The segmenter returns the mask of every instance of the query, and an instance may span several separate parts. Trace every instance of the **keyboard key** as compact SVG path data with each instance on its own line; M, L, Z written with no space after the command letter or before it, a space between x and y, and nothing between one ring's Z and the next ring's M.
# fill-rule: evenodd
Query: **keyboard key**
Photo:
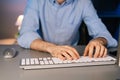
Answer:
M47 60L43 62L46 64L50 64L49 63Z
M25 60L24 57L21 61L21 65L25 65L26 63L25 64Z
M63 61L57 58L52 58L52 59L55 64L59 64L64 62Z
M72 63L72 60L68 60L67 63Z
M39 58L39 60L42 60L44 58Z
M62 61L62 63L69 63L67 62L69 61L66 60Z
M43 65L45 63L42 61L40 61L40 64Z
M50 62L48 63L53 64L53 61L51 60L48 61Z
M30 60L30 64L35 64L34 60L36 59L32 58Z
M30 63L30 61L28 57L26 60L26 65L29 65Z
M39 64L39 62L38 58L33 59L35 60L35 64Z
M46 59L48 58L43 58L44 61L48 60Z
M48 57L47 56L47 60L50 60L52 58Z

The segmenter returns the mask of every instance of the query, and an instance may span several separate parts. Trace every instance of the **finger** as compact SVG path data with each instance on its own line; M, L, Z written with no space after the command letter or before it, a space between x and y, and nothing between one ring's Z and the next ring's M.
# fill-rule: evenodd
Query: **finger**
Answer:
M58 58L62 60L65 60L65 58L62 54L58 54L57 57Z
M73 59L77 59L81 57L80 56L78 52L76 51L77 50L72 47L66 46L67 49L70 49L68 50L67 51L70 56L72 56Z
M80 56L78 52L74 49L73 50L73 51L75 55L77 58L77 59L81 57Z
M69 50L67 50L67 52L72 58L73 59L78 59L76 55L73 51Z
M95 51L94 58L100 57L99 56L101 47L100 49L100 46L96 46Z
M77 53L76 49L73 49L74 52L78 59L79 57L80 59L80 56L78 52Z
M93 55L94 46L89 46L89 51L88 56L90 57L94 56Z
M106 57L107 55L107 49L105 48L103 57Z
M105 52L105 48L103 47L101 47L99 57L103 57L103 56Z
M72 60L72 58L68 53L64 52L62 52L62 55L68 60Z
M86 48L85 48L83 56L87 56L89 51L89 49L87 45Z

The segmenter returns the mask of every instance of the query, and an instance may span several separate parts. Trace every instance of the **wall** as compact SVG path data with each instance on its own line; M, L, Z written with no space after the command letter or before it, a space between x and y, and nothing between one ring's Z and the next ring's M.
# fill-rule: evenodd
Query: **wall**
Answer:
M17 18L21 13L22 15L26 4L26 0L0 0L0 39L7 38L14 38L14 37L18 30L17 31L17 26L15 26L15 23Z

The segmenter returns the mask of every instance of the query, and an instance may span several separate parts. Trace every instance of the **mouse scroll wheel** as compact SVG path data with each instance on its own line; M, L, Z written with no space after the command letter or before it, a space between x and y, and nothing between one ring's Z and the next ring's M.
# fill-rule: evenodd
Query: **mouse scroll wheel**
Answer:
M8 55L11 55L10 51L9 53L8 51Z

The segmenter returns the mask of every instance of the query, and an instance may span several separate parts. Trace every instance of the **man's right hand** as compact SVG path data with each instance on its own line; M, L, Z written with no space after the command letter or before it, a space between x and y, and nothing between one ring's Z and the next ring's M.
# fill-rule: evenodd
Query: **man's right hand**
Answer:
M75 48L68 46L64 45L66 46L54 46L49 48L49 51L52 56L59 58L62 60L71 60L78 59L80 57L78 52L77 52Z
M78 53L75 48L74 48L70 46L64 45L57 45L44 41L40 39L37 39L33 41L30 47L30 48L35 50L47 52L51 54L53 56L59 58L63 60L71 60L78 59L80 57Z

